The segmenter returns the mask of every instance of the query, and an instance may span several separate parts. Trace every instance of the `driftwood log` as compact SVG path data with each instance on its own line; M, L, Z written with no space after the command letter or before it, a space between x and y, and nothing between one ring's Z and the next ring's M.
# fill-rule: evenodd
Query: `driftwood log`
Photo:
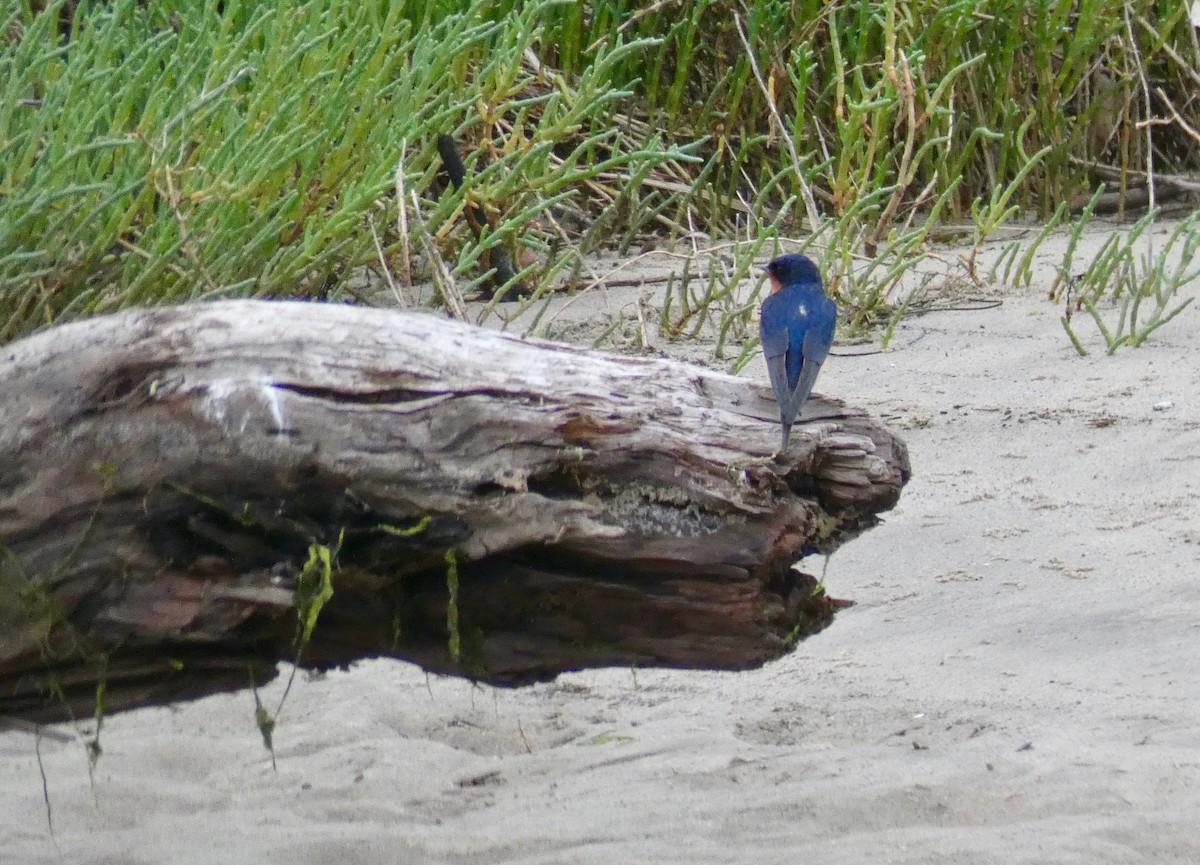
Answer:
M664 360L613 356L489 332L431 315L319 304L235 301L128 312L54 328L0 350L0 714L32 718L90 709L101 683L108 709L156 703L264 681L283 657L317 668L382 654L495 683L514 684L588 666L622 664L732 669L758 666L829 622L835 603L792 564L814 549L829 550L872 524L895 503L910 471L903 442L862 412L825 397L811 399L784 455L769 458L778 436L776 407L765 384Z

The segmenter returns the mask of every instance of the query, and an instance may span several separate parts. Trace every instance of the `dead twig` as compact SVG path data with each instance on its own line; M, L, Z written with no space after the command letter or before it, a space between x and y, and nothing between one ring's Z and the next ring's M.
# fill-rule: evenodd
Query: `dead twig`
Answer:
M737 30L743 45L757 83L764 96L766 104L788 150L793 170L800 187L801 197L804 202L810 224L810 231L816 232L820 223L820 216L810 187L803 171L803 163L796 150L794 142L781 117L764 79L753 50L745 33L740 15L735 13L734 17Z
M1145 101L1147 120L1137 124L1145 129L1146 141L1146 174L1149 198L1148 205L1151 210L1155 209L1156 203L1154 173L1154 152L1152 130L1154 123L1152 117L1153 107L1151 101L1150 91L1143 64L1141 55L1133 29L1128 4L1123 10L1127 33L1130 43L1130 49L1136 65L1139 80Z

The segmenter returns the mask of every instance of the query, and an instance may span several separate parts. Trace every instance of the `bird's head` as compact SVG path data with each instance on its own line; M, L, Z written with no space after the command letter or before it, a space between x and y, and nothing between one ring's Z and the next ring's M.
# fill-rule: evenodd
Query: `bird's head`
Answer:
M777 291L786 286L798 284L814 284L818 286L823 286L821 276L814 262L804 255L800 254L788 254L774 259L766 265L765 269L771 279L773 291Z

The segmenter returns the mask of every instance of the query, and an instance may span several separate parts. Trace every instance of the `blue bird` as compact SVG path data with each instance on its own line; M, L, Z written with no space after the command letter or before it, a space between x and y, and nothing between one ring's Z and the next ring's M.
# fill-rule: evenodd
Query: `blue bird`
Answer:
M779 405L782 428L782 451L788 444L792 425L810 394L821 367L833 343L837 311L836 304L825 294L821 276L814 263L804 255L790 254L773 259L765 268L772 282L772 293L762 302L760 326L761 343L771 380Z

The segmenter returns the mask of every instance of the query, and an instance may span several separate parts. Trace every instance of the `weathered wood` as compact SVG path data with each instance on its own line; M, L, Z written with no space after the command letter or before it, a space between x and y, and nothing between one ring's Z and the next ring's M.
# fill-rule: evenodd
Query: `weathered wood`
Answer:
M810 577L790 568L807 550L837 547L895 503L910 471L902 441L858 410L821 396L809 402L786 455L766 460L778 438L776 407L764 385L670 361L613 356L515 338L427 315L317 304L236 301L131 312L58 327L0 350L0 714L33 716L90 700L103 679L111 706L156 702L269 678L278 659L293 656L298 631L297 598L321 570L319 553L336 551L332 593L300 662L326 666L377 654L407 658L434 669L511 684L602 663L739 669L761 664L829 621L833 606Z

